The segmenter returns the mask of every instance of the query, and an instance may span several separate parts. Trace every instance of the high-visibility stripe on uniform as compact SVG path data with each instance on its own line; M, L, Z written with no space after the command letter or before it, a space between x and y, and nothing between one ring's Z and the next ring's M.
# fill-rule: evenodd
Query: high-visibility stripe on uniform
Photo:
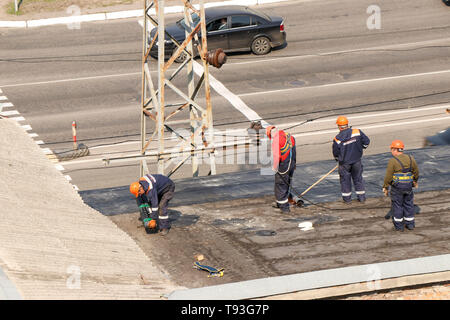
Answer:
M363 195L361 194L365 194L365 191L356 191L356 194Z
M170 217L166 216L159 216L160 221L162 219L167 219Z
M277 200L276 201L277 203L282 204L289 202L288 201L288 199L284 199L286 200L279 200L281 201Z
M342 193L342 196L345 197L351 196L352 193L350 192L348 193Z
M401 182L411 182L413 181L413 177L411 172L406 172L408 173L395 173L393 176L393 181L396 182L400 181Z
M335 137L334 140L337 144L340 144L342 142Z
M407 217L409 218L405 217L403 218L407 221L414 221L414 217Z
M153 210L151 211L157 211L158 209L158 207L154 208L150 208Z
M359 129L352 129L352 133L351 137L360 136L360 132Z
M280 147L281 156L285 155L292 147L292 143L290 134L286 134L286 141L283 147L281 149Z
M153 187L152 181L148 178L150 177L144 176L143 178L147 181L149 185L149 189L148 190L152 189Z
M394 219L393 217L394 221L398 222L402 222L403 220L403 218L401 218L399 219L394 217Z
M343 143L343 145L347 145L353 143L357 142L355 141L357 140L353 138L353 139L347 141Z

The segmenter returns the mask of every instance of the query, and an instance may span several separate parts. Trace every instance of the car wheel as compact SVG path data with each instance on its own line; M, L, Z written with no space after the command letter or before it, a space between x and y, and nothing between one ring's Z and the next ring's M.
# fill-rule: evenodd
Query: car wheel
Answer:
M271 48L270 41L267 37L262 37L259 37L253 40L251 47L252 52L257 55L264 55L270 52Z
M182 51L180 54L175 60L176 63L181 63L185 61L186 60L188 55L187 54L185 51Z

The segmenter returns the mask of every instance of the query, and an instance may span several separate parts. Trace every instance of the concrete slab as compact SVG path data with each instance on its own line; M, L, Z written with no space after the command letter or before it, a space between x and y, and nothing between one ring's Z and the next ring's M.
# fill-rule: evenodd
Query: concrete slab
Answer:
M26 299L157 299L178 287L171 280L168 274L154 265L152 261L125 232L121 230L106 217L84 204L72 186L47 158L41 150L16 122L6 119L0 119L0 204L2 216L0 220L0 267L19 292L19 297Z
M399 233L394 231L392 221L383 219L390 206L390 198L369 198L363 205L356 201L349 206L339 202L322 203L302 208L292 208L290 215L281 214L271 207L273 196L232 200L186 206L178 206L170 208L169 215L173 226L168 236L163 238L146 234L139 225L137 212L111 216L111 220L130 235L145 251L151 253L155 262L166 270L178 284L190 288L195 288L272 277L339 268L380 263L446 254L450 254L450 190L422 192L415 195L416 202L421 208L420 214L416 216L416 230ZM222 278L208 278L207 273L193 268L194 259L199 253L205 257L203 264L226 269ZM314 230L302 231L298 226L300 222L309 221L313 223Z

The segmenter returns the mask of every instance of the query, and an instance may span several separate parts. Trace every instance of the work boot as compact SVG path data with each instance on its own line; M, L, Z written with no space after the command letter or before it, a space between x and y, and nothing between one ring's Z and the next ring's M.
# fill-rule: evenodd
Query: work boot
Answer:
M392 216L392 210L390 210L385 216L384 218L387 220L391 218Z
M161 236L165 236L169 233L169 229L162 229L161 228L160 233Z
M397 232L404 232L404 227L398 228L394 227L394 230Z
M346 205L351 205L352 201L350 200L351 201L347 201L343 200L343 203Z
M410 225L408 225L405 227L409 230L414 230L415 227Z

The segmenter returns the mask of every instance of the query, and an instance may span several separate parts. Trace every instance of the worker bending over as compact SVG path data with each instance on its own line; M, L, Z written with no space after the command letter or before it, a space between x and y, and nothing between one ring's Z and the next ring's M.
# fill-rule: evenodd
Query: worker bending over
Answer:
M146 174L146 175L130 185L130 192L136 196L137 204L140 210L140 219L142 221L147 232L150 230L159 230L161 235L165 235L169 232L170 226L167 209L168 209L168 203L173 197L175 189L175 185L172 180L166 176L159 174Z
M348 126L348 119L343 116L338 116L336 123L340 131L338 135L335 136L332 147L332 152L335 160L339 162L339 171L341 190L343 201L347 204L351 203L352 189L352 179L354 185L356 194L359 201L363 203L366 199L365 194L365 187L362 174L363 172L363 167L361 160L363 153L363 149L365 149L369 146L370 140L361 130L352 128Z
M389 161L387 167L383 187L383 192L387 197L389 193L389 185L391 188L390 192L391 200L393 221L394 227L396 231L404 231L404 227L410 230L413 230L415 226L415 220L414 215L415 213L413 197L414 199L413 187L418 187L419 171L416 161L413 156L404 154L404 145L402 141L398 140L394 140L390 146L391 152L393 156Z
M275 178L274 188L276 200L276 206L284 213L290 213L289 202L291 181L296 167L296 153L295 138L282 130L278 130L275 126L268 126L266 129L266 134L268 138L272 140L273 170L276 171Z

